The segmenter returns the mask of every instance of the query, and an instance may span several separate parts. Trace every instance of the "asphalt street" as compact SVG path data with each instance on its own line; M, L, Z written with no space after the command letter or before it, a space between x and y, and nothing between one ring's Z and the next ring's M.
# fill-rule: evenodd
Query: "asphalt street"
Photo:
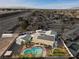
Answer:
M12 16L12 15L7 17L1 18L0 19L0 37L2 33L12 28L18 24L18 19L17 18L21 16L27 16L31 14L30 12L24 12L26 13L22 13L16 14Z

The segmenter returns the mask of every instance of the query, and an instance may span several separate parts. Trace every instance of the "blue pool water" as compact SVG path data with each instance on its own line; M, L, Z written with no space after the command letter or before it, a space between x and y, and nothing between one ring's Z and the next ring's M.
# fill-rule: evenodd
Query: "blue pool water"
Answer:
M43 49L40 47L34 47L31 49L27 49L22 52L27 55L27 54L31 54L35 57L41 57L43 52Z
M26 49L26 51L25 49L23 53L26 54L31 54L32 52L32 50L28 49Z

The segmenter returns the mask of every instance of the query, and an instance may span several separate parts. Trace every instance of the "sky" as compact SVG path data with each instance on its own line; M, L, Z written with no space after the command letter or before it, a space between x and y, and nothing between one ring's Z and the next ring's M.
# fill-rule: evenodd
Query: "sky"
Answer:
M0 0L0 7L4 7L2 8L7 7L20 7L33 8L38 8L41 9L39 8L44 9L64 9L68 8L79 7L79 0Z

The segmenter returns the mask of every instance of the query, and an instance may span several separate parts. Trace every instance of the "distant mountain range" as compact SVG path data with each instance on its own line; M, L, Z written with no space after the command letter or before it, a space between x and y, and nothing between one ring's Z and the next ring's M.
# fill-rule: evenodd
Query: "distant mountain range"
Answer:
M40 8L32 8L20 7L0 7L0 9L7 9L5 8L14 9L42 9ZM70 8L66 8L69 9L79 9L79 7L72 7ZM60 10L62 10L61 8Z
M79 7L73 7L70 9L79 9Z

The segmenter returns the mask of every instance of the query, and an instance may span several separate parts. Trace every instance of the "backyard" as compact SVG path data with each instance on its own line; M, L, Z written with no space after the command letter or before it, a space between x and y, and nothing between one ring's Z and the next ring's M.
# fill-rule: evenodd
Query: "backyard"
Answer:
M68 54L66 50L61 48L55 48L57 49L52 49L48 51L48 56L68 56Z

